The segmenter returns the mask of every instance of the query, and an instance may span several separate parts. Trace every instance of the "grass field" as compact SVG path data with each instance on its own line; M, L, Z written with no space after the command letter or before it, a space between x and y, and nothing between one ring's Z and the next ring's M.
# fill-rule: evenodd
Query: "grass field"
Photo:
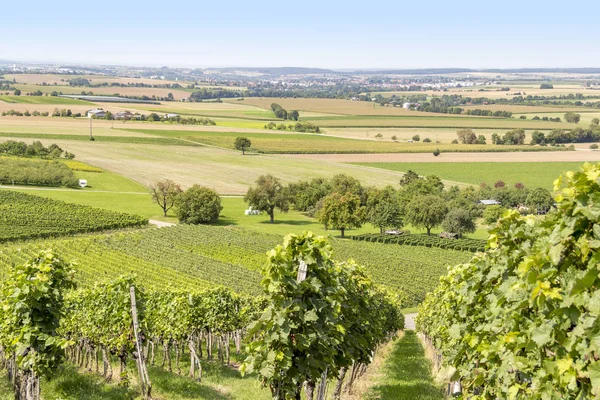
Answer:
M431 153L437 148L444 152L505 151L554 151L558 148L547 147L519 146L473 145L466 145L443 143L438 144L418 142L396 142L373 140L361 140L337 137L324 134L296 133L281 133L277 131L270 133L246 132L219 132L215 131L201 132L151 129L153 130L132 130L137 133L145 133L183 139L208 145L233 149L235 138L241 136L249 138L252 143L251 152L256 152L268 154L314 154L371 153Z
M578 170L582 164L577 162L546 162L542 163L536 162L515 162L511 163L495 162L486 163L478 162L471 162L467 163L358 163L360 165L402 172L412 170L423 176L433 174L447 180L478 185L483 182L492 185L499 179L510 185L519 182L530 188L541 187L552 189L553 181L565 171Z
M67 105L93 105L93 103L88 102L79 100L59 97L53 96L26 96L22 95L20 96L0 96L0 101L8 103L15 103L38 104L44 104Z

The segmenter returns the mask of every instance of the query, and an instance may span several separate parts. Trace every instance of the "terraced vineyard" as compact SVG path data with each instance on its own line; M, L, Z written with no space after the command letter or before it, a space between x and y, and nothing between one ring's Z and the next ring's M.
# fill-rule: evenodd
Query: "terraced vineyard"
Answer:
M7 266L23 262L42 249L52 248L69 260L78 261L77 278L82 286L88 286L99 279L115 278L125 273L134 273L145 287L156 289L171 287L201 289L218 286L226 286L240 293L259 294L260 271L266 260L266 252L282 242L282 238L277 235L261 234L234 227L196 226L180 225L175 227L151 230L29 244L25 246L5 248L0 256L0 275ZM365 265L375 282L403 292L406 298L407 305L413 305L422 300L426 292L435 287L440 276L446 272L446 267L468 261L471 253L434 248L405 246L390 246L385 244L336 240L332 239L335 258L342 260L352 258Z
M147 225L147 219L140 216L111 211L75 204L67 203L60 201L7 190L0 190L0 242L15 240L54 237L86 232L96 232L106 230Z

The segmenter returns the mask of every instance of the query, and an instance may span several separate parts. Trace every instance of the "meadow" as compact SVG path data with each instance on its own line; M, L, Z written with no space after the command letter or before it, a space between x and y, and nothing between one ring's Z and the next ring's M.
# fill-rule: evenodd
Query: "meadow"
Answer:
M401 172L412 170L423 176L436 175L445 180L468 183L474 185L485 183L491 186L500 179L508 185L513 185L517 183L521 183L530 188L541 187L552 190L555 179L564 172L576 170L582 165L578 162L546 162L542 163L536 162L503 162L433 163L405 163L400 162L396 163L358 163L360 165Z
M53 104L58 106L61 105L93 105L93 103L88 102L74 99L58 97L54 96L28 96L22 95L20 96L0 96L0 101L8 103L33 104Z

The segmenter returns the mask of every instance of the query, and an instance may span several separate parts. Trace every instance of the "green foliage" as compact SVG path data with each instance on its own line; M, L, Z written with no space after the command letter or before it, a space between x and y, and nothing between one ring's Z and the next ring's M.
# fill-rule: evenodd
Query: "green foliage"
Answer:
M287 212L289 209L290 196L288 190L282 184L280 180L271 175L263 175L258 178L256 182L256 186L250 187L243 200L255 209L266 212L270 217L270 222L274 223L274 210L276 208L283 212Z
M50 250L41 252L29 261L13 268L2 284L0 303L0 342L8 356L15 356L19 370L31 372L36 376L50 377L61 364L64 354L64 350L70 342L58 334L59 322L65 313L64 300L63 296L65 291L73 287L73 265L64 261Z
M148 219L135 215L127 214L59 201L18 192L6 190L0 190L0 242L21 239L27 239L59 236L85 232L90 232L146 225Z
M359 196L348 191L343 195L338 192L334 192L323 200L323 204L318 213L318 220L328 229L332 228L340 230L342 239L344 237L345 229L358 228L362 226L366 219L366 207L361 206L361 201Z
M525 201L525 205L534 211L537 210L546 212L545 211L549 210L553 206L555 202L549 190L542 188L535 188L537 189L530 190Z
M269 261L263 272L262 285L269 299L269 305L260 318L249 327L248 335L256 335L256 339L248 345L248 356L242 367L242 373L257 372L264 385L270 386L273 397L277 399L294 399L299 397L301 388L304 382L315 384L326 371L329 378L336 378L340 368L368 358L375 345L404 325L397 304L391 301L382 293L377 291L361 269L353 263L336 263L332 260L331 247L325 239L309 234L286 236L283 246L278 246L269 253ZM306 263L306 277L298 283L300 261Z
M52 144L46 148L38 141L34 141L32 144L28 145L26 143L13 140L8 140L8 141L0 143L0 154L23 157L34 157L54 159L60 158L64 151L56 144ZM65 152L65 158L74 158L74 155Z
M72 170L62 163L57 161L49 161L28 159L8 158L0 158L0 184L44 186L59 187L59 186L72 187L78 187L78 180Z
M483 218L486 224L490 224L488 225L494 224L500 219L506 210L506 208L505 208L500 205L491 205L486 207L483 213Z
M600 255L598 250L600 207L598 201L600 194L600 165L585 164L579 172L568 172L556 181L556 189L562 188L556 199L559 208L541 219L521 216L515 212L508 212L490 234L487 253L475 256L470 263L456 266L441 280L438 288L430 294L420 308L417 324L419 330L427 335L441 354L446 365L456 369L455 378L462 381L464 396L490 399L501 398L551 399L566 398L595 398L600 392L597 335L599 285L598 262Z
M473 215L469 211L462 209L455 208L449 210L442 222L443 229L447 232L460 234L471 233L475 232L476 228L476 224Z
M552 84L548 83L544 83L540 85L540 89L552 89L554 88Z
M351 236L353 240L377 243L394 244L412 246L435 247L444 249L473 252L484 251L486 242L484 240L467 238L455 239L451 239L434 236L411 234L405 234L399 235L375 234L366 234ZM409 268L408 264L405 268Z
M463 144L473 144L477 143L477 137L475 133L469 128L465 129L462 129L457 131L458 141Z
M404 225L399 204L396 190L391 186L388 186L383 189L373 189L368 193L366 209L367 209L367 220L374 226L379 228L381 233L388 228L400 228Z
M431 233L431 229L441 224L445 217L448 211L447 207L444 201L441 197L434 195L422 195L414 198L407 204L405 217L407 222L418 228L425 228L429 236Z
M206 223L213 223L217 221L222 210L221 200L219 195L214 190L198 185L194 185L182 193L179 193L175 199L176 215L181 223L195 224Z
M251 142L248 138L244 137L237 137L235 140L234 144L234 148L237 150L241 150L244 155L245 151L251 147Z
M579 123L580 119L581 119L581 115L573 112L567 112L566 114L565 112L564 118L567 122L571 123L575 123L575 124Z

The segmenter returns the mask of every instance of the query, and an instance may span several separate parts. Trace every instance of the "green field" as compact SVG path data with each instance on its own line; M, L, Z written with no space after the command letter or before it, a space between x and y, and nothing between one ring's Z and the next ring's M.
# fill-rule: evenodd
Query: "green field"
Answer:
M93 135L95 142L126 143L143 144L173 145L182 146L199 146L201 144L175 138L150 137L136 136L103 136ZM90 137L89 134L85 135L63 134L31 133L0 132L0 137L19 138L58 140L89 141Z
M249 138L252 143L251 151L269 154L304 154L387 153L431 153L437 148L444 152L471 152L480 151L487 152L538 151L555 151L560 149L550 147L479 145L441 144L416 142L414 143L351 139L329 136L322 134L300 133L280 133L276 130L272 133L195 131L122 129L126 131L164 136L173 139L177 138L212 146L233 149L235 138L241 136Z
M360 165L401 172L412 170L423 176L434 174L440 177L441 179L478 185L484 182L491 186L500 179L510 186L519 182L530 188L541 187L552 189L554 180L565 171L578 170L582 164L578 162L493 162L485 163L481 162L449 163L356 163Z
M8 103L38 104L45 104L68 105L89 105L93 106L94 104L90 102L79 100L73 99L54 96L28 96L22 95L20 96L0 96L0 101Z

